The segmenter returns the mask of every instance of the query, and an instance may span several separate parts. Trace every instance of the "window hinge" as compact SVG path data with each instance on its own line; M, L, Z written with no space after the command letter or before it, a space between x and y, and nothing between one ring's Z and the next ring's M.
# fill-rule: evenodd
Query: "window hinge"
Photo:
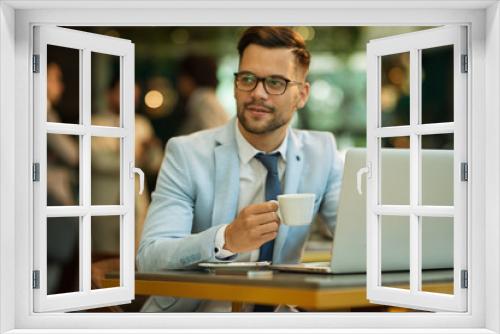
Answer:
M32 174L33 172L32 178L33 176L33 181L36 182L40 181L40 164L38 163L34 163L33 165L33 169Z
M32 276L32 285L33 289L39 289L40 287L40 271L38 270L34 270Z
M461 165L461 181L468 181L468 163L466 162L462 162Z
M467 289L468 287L468 271L466 270L462 270L461 273L461 288L463 289Z
M33 73L39 73L40 69L40 55L35 55L37 54L33 55Z
M461 72L464 73L468 73L468 56L466 55L462 55L461 58L462 65L461 68Z

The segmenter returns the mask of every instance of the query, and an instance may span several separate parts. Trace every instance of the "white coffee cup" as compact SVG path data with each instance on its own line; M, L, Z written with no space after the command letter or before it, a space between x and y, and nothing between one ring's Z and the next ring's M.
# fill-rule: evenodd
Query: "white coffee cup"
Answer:
M290 226L297 226L310 224L313 218L315 195L314 193L300 193L298 194L288 194L278 195L277 198L279 205L278 213L283 224Z

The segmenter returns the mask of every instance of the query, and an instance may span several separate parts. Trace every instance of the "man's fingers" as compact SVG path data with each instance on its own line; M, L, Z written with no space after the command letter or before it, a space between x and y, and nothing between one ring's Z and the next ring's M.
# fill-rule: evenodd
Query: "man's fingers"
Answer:
M267 201L267 202L256 204L251 205L245 208L244 211L247 214L258 214L270 212L276 212L278 209L278 205L277 201Z
M268 232L270 233L263 234L261 240L261 245L269 241L274 240L277 236L277 232Z
M279 217L276 212L266 212L268 213L255 214L251 215L246 218L246 224L247 228L256 228L261 225L271 223L271 222L280 223L280 221Z
M256 230L258 234L263 235L273 232L277 232L279 227L279 224L275 222L268 222L270 223L263 224L257 227Z
M265 224L271 222L278 222L279 224L280 220L278 214L275 212L268 212L266 213L265 213L254 215L256 222L257 220L259 224Z

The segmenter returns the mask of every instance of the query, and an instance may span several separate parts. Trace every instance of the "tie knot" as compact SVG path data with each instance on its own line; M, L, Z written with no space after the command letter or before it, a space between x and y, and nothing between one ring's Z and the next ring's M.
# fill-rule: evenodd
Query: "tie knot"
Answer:
M271 154L267 154L259 153L255 156L264 166L267 169L268 173L275 174L279 173L278 172L278 160L280 156L280 152L278 152Z

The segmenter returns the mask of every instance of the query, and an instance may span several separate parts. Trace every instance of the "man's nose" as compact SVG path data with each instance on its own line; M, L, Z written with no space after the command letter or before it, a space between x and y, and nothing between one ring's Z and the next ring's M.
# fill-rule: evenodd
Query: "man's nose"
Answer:
M266 99L268 98L268 94L265 89L264 84L265 83L261 80L260 80L255 88L252 92L252 97L260 99Z

